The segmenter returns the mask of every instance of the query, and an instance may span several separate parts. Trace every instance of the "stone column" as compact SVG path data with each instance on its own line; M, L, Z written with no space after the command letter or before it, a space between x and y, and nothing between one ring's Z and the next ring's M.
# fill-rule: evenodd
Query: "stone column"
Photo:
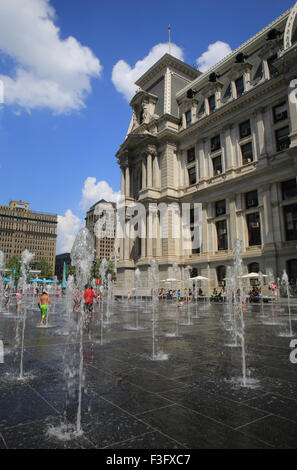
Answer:
M147 175L145 159L143 157L142 162L142 189L145 189L147 184Z
M152 187L152 156L149 152L147 155L147 187L150 188Z
M124 197L125 193L125 188L126 190L125 183L126 185L125 180L125 168L121 167L121 193Z
M223 156L224 166L225 171L229 168L233 168L233 148L231 136L231 132L232 126L227 126L223 129L224 133L222 137L223 143Z
M126 196L129 197L130 197L130 170L128 166L127 166L125 171L126 175L125 173L126 189Z
M267 155L265 137L265 131L263 114L266 112L265 108L261 108L255 112L253 116L254 118L254 122L251 122L252 130L252 132L255 132L258 159Z
M263 226L262 233L264 237L262 243L266 244L270 244L274 243L273 229L272 218L272 210L270 193L270 189L269 185L266 185L261 188L262 193L263 207Z
M265 144L266 152L269 156L270 155L276 152L275 145L275 137L273 132L273 128L272 113L270 109L265 108L265 110L262 110L263 116L264 125L265 133Z
M230 217L229 220L229 224L230 232L228 238L229 242L228 244L229 249L232 249L234 245L236 238L238 238L237 227L236 203L235 196L236 195L231 195L233 196L229 196L229 213Z
M294 83L293 87L289 87L288 106L289 106L290 128L291 132L290 136L291 140L291 147L297 147L297 88L296 90L297 83L296 79L292 81L292 85Z
M146 253L148 258L152 258L153 254L152 237L151 239L152 233L151 221L150 214L150 210L148 210L147 217L147 224L146 241L147 241L146 246L147 250Z
M152 180L152 184L154 188L158 186L157 182L158 176L158 159L157 155L154 155L153 158L153 171Z

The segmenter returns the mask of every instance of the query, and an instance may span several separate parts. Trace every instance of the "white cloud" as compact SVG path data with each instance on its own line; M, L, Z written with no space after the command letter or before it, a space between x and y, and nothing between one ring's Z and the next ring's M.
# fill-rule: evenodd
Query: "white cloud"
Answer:
M83 225L83 221L78 217L72 213L71 209L67 209L65 216L58 215L57 244L57 253L71 252L72 247L76 236L78 232Z
M88 209L95 203L102 199L103 199L109 202L116 202L120 196L121 192L115 192L112 188L107 182L102 180L97 182L95 177L89 177L85 180L82 192L82 198L80 202L80 206L84 209Z
M84 107L84 99L91 90L91 78L100 76L102 68L100 62L88 47L83 47L73 36L61 40L60 29L54 24L55 12L50 4L50 0L0 0L0 51L14 60L15 66L11 76L0 75L0 79L4 84L4 103L9 104L16 104L29 110L35 108L48 108L58 114L65 113Z
M232 52L232 50L229 44L221 41L218 41L209 45L207 51L202 54L196 61L198 67L201 72L205 72L222 59Z
M169 52L169 43L159 43L150 50L149 54L144 59L137 61L133 68L126 62L123 60L118 61L113 68L112 75L112 80L117 91L123 94L126 100L130 101L134 95L137 89L135 82L155 63L165 54ZM171 55L183 61L183 52L181 48L174 44L171 44Z

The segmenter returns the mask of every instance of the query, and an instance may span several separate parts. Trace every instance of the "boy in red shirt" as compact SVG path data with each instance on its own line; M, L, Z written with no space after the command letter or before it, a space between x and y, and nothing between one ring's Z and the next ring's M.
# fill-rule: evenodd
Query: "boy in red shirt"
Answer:
M92 317L93 307L93 300L96 296L96 295L93 289L88 285L85 286L85 290L83 296L83 297L85 301L84 307L85 313L88 313L89 315L89 319L90 321Z

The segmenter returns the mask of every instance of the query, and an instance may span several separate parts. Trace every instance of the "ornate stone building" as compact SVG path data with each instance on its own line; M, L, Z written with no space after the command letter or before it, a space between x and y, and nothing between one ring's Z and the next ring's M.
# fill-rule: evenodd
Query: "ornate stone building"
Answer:
M200 250L185 248L183 241L174 239L169 228L168 239L150 239L132 240L127 237L121 240L120 260L118 264L118 282L134 282L134 269L139 266L143 279L147 278L150 258L156 257L160 266L160 279L173 278L172 263L176 260L182 269L190 264L193 273L211 278L211 286L219 285L226 275L226 267L231 265L234 240L239 237L244 243L244 268L246 272L257 270L264 272L271 270L279 277L286 268L292 280L297 278L297 189L296 185L297 165L297 4L204 74L167 54L148 70L136 83L140 88L131 102L133 117L127 136L116 155L122 171L122 193L126 199L126 207L138 201L148 207L150 203L171 203L198 202L202 203L202 244ZM155 219L160 231L160 217Z
M55 272L56 243L57 233L57 215L42 213L38 212L34 212L29 209L29 203L21 201L11 201L9 206L0 205L0 250L4 252L5 256L5 262L15 256L20 258L22 252L26 249L35 254L34 262L32 268L41 260L46 260L52 268L52 272Z

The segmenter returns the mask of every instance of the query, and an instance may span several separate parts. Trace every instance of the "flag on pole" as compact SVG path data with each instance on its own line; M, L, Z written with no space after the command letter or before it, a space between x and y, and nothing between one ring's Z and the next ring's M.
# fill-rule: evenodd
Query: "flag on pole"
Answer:
M66 264L64 261L63 276L63 281L62 286L64 290L66 287Z

